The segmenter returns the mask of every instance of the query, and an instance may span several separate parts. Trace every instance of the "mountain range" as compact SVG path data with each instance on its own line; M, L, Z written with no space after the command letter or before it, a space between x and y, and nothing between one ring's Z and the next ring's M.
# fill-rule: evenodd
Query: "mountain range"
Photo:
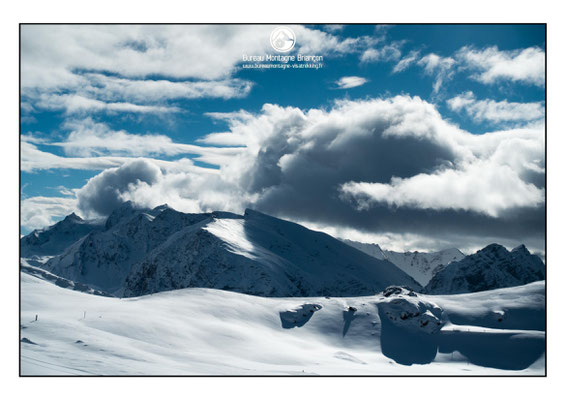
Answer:
M464 293L514 286L545 279L545 267L540 258L532 254L522 245L510 251L495 243L467 257L455 248L432 253L414 252L400 253L381 249L378 245L339 240L320 232L249 209L242 216L227 212L181 213L165 205L150 209L139 209L128 201L112 212L106 220L84 220L73 213L49 228L34 231L20 240L22 265L38 267L65 281L122 297L132 297L190 287L214 288L268 297L352 296L373 295L391 285L406 286L416 291L437 294Z
M477 252L458 261L451 263L436 274L425 287L426 292L432 294L453 294L475 292L522 285L528 283L545 279L545 265L538 256L531 254L524 245L519 246L510 251L498 244L491 244Z
M420 291L421 285L390 262L373 258L324 233L313 231L299 225L247 209L244 215L221 212L190 214L178 212L166 206L161 206L151 210L134 208L131 203L125 203L110 215L103 226L87 223L79 219L69 218L66 224L73 223L82 235L84 226L90 226L92 230L66 248L62 253L51 258L41 267L56 275L119 296L129 297L188 287L216 288L257 295L282 297L297 296L345 296L374 294L393 284L406 285ZM48 237L51 232L53 242L59 241L58 229L54 227L43 232L44 242L54 248L63 246L52 242ZM22 239L22 254L32 255L34 249L26 238Z
M362 251L369 255L381 260L387 260L394 264L402 270L411 276L424 287L426 286L433 276L453 261L459 261L465 257L461 251L455 248L451 248L435 252L398 252L386 250L382 250L378 244L368 243L364 243L348 240L344 240L345 243Z

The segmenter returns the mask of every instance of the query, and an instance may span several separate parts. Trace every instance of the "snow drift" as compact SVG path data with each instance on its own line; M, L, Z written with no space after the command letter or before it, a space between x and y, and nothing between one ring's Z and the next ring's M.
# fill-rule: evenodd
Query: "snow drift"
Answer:
M304 374L343 375L417 375L422 374L543 375L545 371L545 283L541 282L510 288L470 294L437 296L419 294L397 286L375 296L353 297L266 298L219 290L191 288L132 298L108 298L62 288L39 278L22 272L21 329L21 375L265 375L300 375Z

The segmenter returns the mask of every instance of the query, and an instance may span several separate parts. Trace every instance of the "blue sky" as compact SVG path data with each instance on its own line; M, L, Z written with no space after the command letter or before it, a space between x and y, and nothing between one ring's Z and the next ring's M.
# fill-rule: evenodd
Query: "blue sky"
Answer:
M23 25L22 30L22 173L22 232L55 222L73 210L85 217L103 216L110 204L129 199L144 207L166 202L184 211L203 211L220 207L238 212L249 206L341 236L377 242L395 249L434 249L450 246L473 249L492 239L510 247L523 242L541 253L544 248L544 136L545 90L544 73L545 27L541 25L402 25L292 26L297 42L290 54L323 55L322 69L241 69L242 54L278 54L268 43L272 26L83 26ZM355 163L359 135L363 135L368 154ZM235 146L246 151L222 152ZM264 104L277 105L276 109L265 109ZM399 140L392 148L391 134ZM481 177L487 167L493 173ZM429 189L439 196L429 198Z

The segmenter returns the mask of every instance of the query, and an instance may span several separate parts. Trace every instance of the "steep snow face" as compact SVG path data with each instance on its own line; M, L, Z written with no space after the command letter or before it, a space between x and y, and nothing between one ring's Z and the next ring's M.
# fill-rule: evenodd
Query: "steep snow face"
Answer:
M72 213L63 220L46 229L36 230L27 235L20 240L21 257L27 258L30 257L54 256L60 254L67 248L74 243L91 232L102 229L102 222L94 220L84 220Z
M191 288L126 299L101 297L62 288L22 272L21 280L21 374L26 375L142 375L146 374L189 375L289 375L317 374L334 375L461 375L465 374L480 375L545 375L544 282L480 293L436 296L416 294L404 289L396 293L363 297L265 298L212 289ZM440 330L431 330L421 317L430 318L428 311L441 322ZM386 310L396 321L382 315ZM397 305L386 308L395 301L401 301Z
M436 274L452 262L461 260L465 255L455 248L451 248L435 252L428 253L418 252L409 252L401 253L390 251L385 251L386 259L391 262L410 275L422 285L425 286L432 278Z
M390 284L408 285L417 289L420 285L390 262L377 260L362 253L323 233L315 232L298 225L247 209L245 215L238 218L214 217L200 224L186 227L155 249L141 262L133 266L125 284L124 296L135 296L162 291L190 287L218 288L262 296L328 296L366 295L378 292Z
M387 260L394 264L412 277L424 287L432 278L437 273L453 261L458 261L464 258L464 254L455 248L447 249L436 252L425 253L423 252L406 252L402 253L393 251L383 250L376 244L362 243L348 240L344 240L345 243L362 251L369 255L381 260Z
M432 294L450 294L475 292L520 285L545 279L545 266L539 257L531 254L523 244L510 252L502 246L497 244L492 244L472 255L467 256L460 261L451 263L433 277L424 290Z

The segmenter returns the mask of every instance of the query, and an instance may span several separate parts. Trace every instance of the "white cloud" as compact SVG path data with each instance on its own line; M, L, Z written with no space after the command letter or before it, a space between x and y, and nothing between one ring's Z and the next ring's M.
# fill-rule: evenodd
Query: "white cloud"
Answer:
M134 165L120 161L119 165L98 175L77 193L83 200L81 208L85 214L106 212L104 205L127 199L148 206L167 203L183 211L222 209L237 212L248 206L282 217L329 226L351 228L378 234L397 233L420 235L443 231L445 235L469 235L480 239L491 235L505 238L532 237L545 232L537 221L544 199L545 154L544 149L544 126L538 125L525 128L472 135L442 118L435 106L417 97L397 96L392 98L337 102L329 109L302 109L266 104L257 115L244 111L209 115L228 122L228 131L212 133L201 140L205 148L239 145L244 147L229 155L222 155L219 169L198 168L189 161L137 160ZM133 139L124 133L116 137L126 143ZM106 156L92 159L108 161ZM109 195L101 200L100 193Z
M340 55L356 53L362 51L382 40L381 38L370 36L361 36L342 38L320 30L311 29L301 25L292 25L291 27L295 32L297 39L298 52L304 54Z
M217 98L225 99L246 97L253 86L252 82L239 79L226 79L215 81L178 81L122 78L96 73L87 73L81 75L76 85L64 89L73 93L62 94L58 91L46 91L28 88L22 90L22 95L27 101L22 109L26 114L38 110L49 110L54 111L61 110L68 114L104 112L160 113L179 112L179 108L166 105L166 101L176 99ZM33 102L34 106L30 106L29 102Z
M341 181L342 192L347 193L366 208L378 202L402 207L465 210L496 217L505 211L519 207L538 207L544 199L544 191L524 178L532 172L539 174L544 172L544 128L539 126L533 128L476 135L460 130L444 121L433 106L417 98L399 96L393 99L362 102L340 101L332 111L312 110L305 114L296 109L265 106L261 115L254 117L247 113L235 114L226 117L231 123L231 132L208 135L204 142L219 144L248 144L248 148L266 154L266 149L277 143L285 143L285 151L274 158L265 156L265 160L256 160L255 164L266 174L275 167L284 176L302 165L301 171L316 169L321 165L308 163L328 157L332 160L334 180L339 183L338 170L359 168L358 174L363 174L362 155L353 151L352 145L356 137L370 137L378 125L381 132L375 139L376 150L391 146L397 140L408 140L412 138L422 143L421 151L426 151L426 142L448 152L443 157L448 157L445 162L439 161L431 172L411 174L405 179L395 178L393 172L386 180L392 178L391 183ZM350 160L341 164L330 155L335 151L356 155L360 160ZM388 169L376 158L373 162L376 168ZM253 168L254 161L249 160L246 168ZM289 184L290 176L284 180ZM401 175L408 173L401 169ZM397 153L397 158L405 156Z
M543 87L545 83L545 52L537 47L505 51L494 46L481 49L477 49L470 47L463 47L449 58L430 53L419 59L419 51L413 50L399 61L393 69L393 73L401 72L413 65L418 65L424 68L425 73L435 77L434 88L435 94L439 91L443 83L452 78L456 72L471 72L470 77L485 84L492 84L505 80L527 83ZM376 55L368 50L368 57Z
M64 197L49 197L38 196L34 197L26 198L21 201L21 226L30 230L42 228L51 225L61 218L75 211L77 202L76 198Z
M62 147L67 155L84 157L105 155L122 156L171 156L183 154L192 154L200 156L204 160L209 160L215 157L229 157L237 154L244 149L222 147L205 147L196 145L173 142L168 136L161 134L135 134L122 130L112 130L106 124L96 122L89 118L81 120L75 120L67 121L63 126L71 132L64 141L50 144Z
M361 182L349 182L341 186L342 193L355 201L359 209L366 209L377 203L384 203L391 206L438 210L447 209L470 211L485 214L492 217L497 217L504 211L518 207L535 207L544 204L545 197L544 190L522 180L517 171L506 165L492 159L475 161L471 163L462 165L457 168L449 168L437 171L431 174L422 173L405 179L393 177L390 184Z
M478 122L489 121L493 122L516 121L531 121L544 118L545 114L544 102L533 102L527 103L509 102L506 100L500 101L496 101L489 99L477 100L472 92L466 92L446 101L449 107L452 111L459 111L463 110L472 118Z
M453 70L452 69L456 63L456 60L450 57L441 57L434 53L430 53L419 60L417 64L423 67L425 72L429 75L435 75L435 81L433 85L433 89L434 93L438 93L443 83L452 78L453 74Z
M386 62L399 60L401 56L400 43L392 43L392 44L384 46L378 49L372 48L368 49L361 54L360 60L365 63L374 62Z
M140 157L173 156L185 154L195 155L195 160L215 165L223 165L228 163L232 157L242 152L244 148L201 146L174 142L167 136L160 134L135 134L122 130L112 130L106 124L96 122L89 118L81 120L71 120L63 124L63 128L68 130L69 134L63 141L51 142L32 134L22 134L21 153L21 167L23 171L30 172L38 170L57 169L69 169L98 170L119 166L134 157ZM38 144L44 146L55 146L63 148L67 158L55 154L40 150ZM169 161L158 161L163 165L173 163Z
M356 87L361 86L368 82L368 80L362 77L354 76L347 76L339 79L336 83L338 89L347 89Z
M33 144L22 140L21 145L21 170L25 172L31 172L40 170L63 169L94 170L99 170L120 165L129 159L125 157L62 157L39 149Z
M493 46L482 50L478 50L470 47L464 47L458 52L456 56L467 68L478 72L471 77L485 84L492 84L502 80L510 80L516 82L521 82L542 87L545 85L545 52L541 49L537 47L531 47L523 49L507 51L499 50L497 46Z
M208 97L229 99L247 96L251 89L252 82L232 78L245 54L260 54L272 52L268 37L275 26L265 25L25 25L21 31L21 75L22 97L29 113L37 106L53 110L60 109L68 113L100 111L109 112L164 113L178 110L163 103L169 99L185 98L190 99ZM341 38L327 32L298 25L293 25L297 38L297 49L304 54L320 54L328 57L359 52L376 43L377 39L370 36Z
M416 63L419 58L420 52L418 51L414 50L412 51L411 51L397 63L393 69L393 73L396 73L401 72L405 70L415 63Z
M88 113L104 111L109 112L155 113L177 112L181 110L175 107L147 105L141 105L124 102L106 102L74 94L41 94L35 104L37 107L49 110L64 110L66 114Z
M345 26L346 25L338 24L328 24L323 26L323 30L324 30L331 33L336 33L344 30Z
M129 200L142 207L153 207L166 203L176 209L185 212L200 212L204 211L240 209L254 197L248 195L239 188L229 179L212 169L180 168L171 164L158 164L156 160L140 159L131 159L120 167L107 169L89 180L87 184L76 192L78 201L77 206L82 213L90 217L108 214L123 202Z
M254 84L249 81L234 78L208 81L179 81L144 79L129 79L92 73L83 75L88 83L79 90L89 95L108 100L122 100L139 102L158 101L173 99L221 98L225 99L246 97Z
M22 87L43 88L52 87L74 87L81 84L81 74L76 71L100 71L109 72L127 78L139 78L156 75L178 79L219 80L226 79L233 73L243 54L260 54L271 51L269 36L274 26L268 25L27 25L22 28ZM297 37L297 45L303 54L322 52L326 55L355 52L372 42L372 38L365 36L341 39L329 33L294 24L293 29Z

